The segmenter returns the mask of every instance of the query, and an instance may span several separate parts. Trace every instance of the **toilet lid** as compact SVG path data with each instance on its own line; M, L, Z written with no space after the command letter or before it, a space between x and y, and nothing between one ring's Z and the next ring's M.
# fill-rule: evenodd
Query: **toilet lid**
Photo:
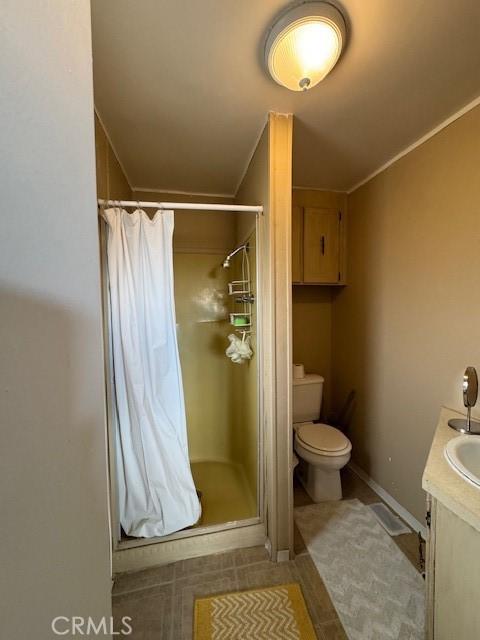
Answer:
M311 423L300 426L297 432L297 436L301 442L308 446L317 450L334 453L343 451L351 445L348 439L340 430L328 425Z

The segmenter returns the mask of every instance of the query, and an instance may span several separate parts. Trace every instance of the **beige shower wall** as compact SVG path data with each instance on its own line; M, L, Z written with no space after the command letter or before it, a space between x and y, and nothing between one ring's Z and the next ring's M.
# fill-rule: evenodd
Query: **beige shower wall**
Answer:
M255 298L255 302L251 307L252 316L251 321L252 325L250 337L253 355L250 360L242 364L229 363L233 382L232 392L233 400L232 413L233 435L233 460L242 465L247 483L252 497L256 500L258 476L258 370L257 309L258 303L257 298L256 275L257 264L256 257L256 234L254 230L247 239L249 246L248 258L250 263L251 283L251 290ZM241 278L241 269L242 255L238 253L232 261L232 266L230 270L237 278ZM244 308L240 305L236 305L239 312ZM249 222L255 224L255 215ZM231 304L231 310L235 309ZM234 332L233 327L229 328Z
M130 186L126 177L110 144L104 129L96 113L95 115L95 144L96 166L97 197L103 199L121 199L130 200L132 197L132 192Z
M206 253L209 237L191 233L190 238L182 232L182 241L187 239L190 249L180 243L175 243L174 261L175 295L179 346L185 395L190 461L211 460L233 462L241 466L250 492L252 504L256 503L258 454L257 430L256 313L253 307L254 333L252 337L254 356L250 362L240 365L232 363L224 353L229 343L228 335L235 332L229 321L229 311L240 311L243 307L236 308L227 294L229 281L241 277L241 253L234 257L230 269L223 269L221 265L226 254L238 245L231 235L235 228L235 214L223 213L220 228L209 220L210 213L196 213L195 224L203 219L205 228L215 229L216 237L225 247L219 251ZM250 248L249 256L252 279L252 291L256 292L255 279L256 267L255 232L249 236ZM176 215L176 231L184 213ZM193 245L198 241L200 249L196 250Z
M424 495L421 489L421 476L441 405L461 408L461 379L466 364L480 367L480 303L479 284L480 262L480 106L449 126L349 196L348 286L339 291L333 305L333 346L334 390L337 403L353 388L357 393L356 408L350 428L354 461L419 520L424 516Z
M232 364L225 355L230 327L227 321L228 312L227 287L228 272L220 266L223 256L215 254L174 252L175 296L177 331L185 397L190 460L194 462L203 460L230 461L235 457L233 438L233 415Z
M201 253L228 253L235 245L236 214L216 211L193 211L183 210L175 213L174 250L179 251L187 251ZM138 200L166 202L186 202L228 204L233 203L231 198L191 195L153 191L144 192L133 190L133 199Z

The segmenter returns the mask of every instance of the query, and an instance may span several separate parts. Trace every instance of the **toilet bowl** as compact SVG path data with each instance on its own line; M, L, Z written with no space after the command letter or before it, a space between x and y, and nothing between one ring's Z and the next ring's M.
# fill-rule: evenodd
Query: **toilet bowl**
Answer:
M319 502L342 499L342 494L340 470L350 461L352 445L346 436L338 429L329 425L313 422L319 419L322 401L324 378L317 374L306 374L302 377L294 378L293 385L294 450L300 460L296 472L306 491L314 502Z
M329 425L310 423L294 424L294 449L300 460L298 471L298 476L309 496L315 502L338 500L342 499L342 492L340 470L350 461L352 445L346 436L339 430Z

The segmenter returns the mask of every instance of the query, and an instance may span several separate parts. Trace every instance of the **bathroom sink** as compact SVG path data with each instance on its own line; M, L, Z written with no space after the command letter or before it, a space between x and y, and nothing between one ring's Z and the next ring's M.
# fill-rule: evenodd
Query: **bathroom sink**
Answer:
M480 489L480 436L466 436L460 436L449 441L445 447L445 457L453 469L462 477L475 486Z

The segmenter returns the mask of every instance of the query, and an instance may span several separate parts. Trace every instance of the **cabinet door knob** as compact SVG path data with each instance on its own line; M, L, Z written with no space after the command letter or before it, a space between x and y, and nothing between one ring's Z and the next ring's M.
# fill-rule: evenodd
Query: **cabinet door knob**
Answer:
M322 255L325 255L325 236L322 235L321 238L321 251Z

